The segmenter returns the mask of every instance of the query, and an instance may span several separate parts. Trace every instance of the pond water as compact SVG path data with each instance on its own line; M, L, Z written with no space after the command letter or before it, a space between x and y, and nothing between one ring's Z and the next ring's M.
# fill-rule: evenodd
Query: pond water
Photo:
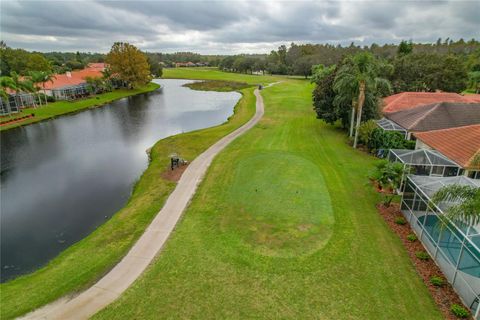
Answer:
M195 91L182 86L190 80L163 80L154 80L162 85L162 89L150 93L122 99L99 108L60 118L7 131L0 134L1 164L1 282L18 275L30 272L45 264L69 246L83 238L108 219L125 204L130 195L133 185L148 165L147 149L160 139L171 135L221 124L233 113L233 108L242 95L235 92L211 92Z

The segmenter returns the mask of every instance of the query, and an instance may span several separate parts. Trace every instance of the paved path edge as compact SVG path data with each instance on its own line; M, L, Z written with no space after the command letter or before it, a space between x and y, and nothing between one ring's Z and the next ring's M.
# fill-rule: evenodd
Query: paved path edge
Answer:
M74 297L60 299L44 306L27 314L19 319L87 319L107 306L119 297L147 268L161 250L187 207L215 156L234 140L254 126L262 117L264 113L264 102L259 90L255 89L254 93L256 97L256 111L253 117L245 124L219 140L196 158L187 168L181 177L176 187L167 199L163 207L147 228L143 234L126 255L116 266L91 287Z

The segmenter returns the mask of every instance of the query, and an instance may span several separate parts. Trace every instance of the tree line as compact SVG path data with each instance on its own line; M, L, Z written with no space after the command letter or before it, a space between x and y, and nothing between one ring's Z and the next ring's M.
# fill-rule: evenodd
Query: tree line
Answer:
M226 71L246 73L264 73L286 75L300 75L307 78L312 75L312 67L316 65L332 66L341 63L346 56L352 56L360 52L369 52L376 58L386 60L394 66L394 72L389 76L394 92L407 91L429 91L440 90L458 92L468 89L475 91L479 90L478 86L480 75L480 42L473 39L467 42L462 39L455 41L448 38L444 40L440 39L435 43L429 44L413 43L409 41L403 41L399 44L386 44L382 46L375 44L362 47L352 43L348 46L325 44L309 44L299 45L292 43L288 48L284 45L266 55L239 55L225 57L219 64L219 68Z

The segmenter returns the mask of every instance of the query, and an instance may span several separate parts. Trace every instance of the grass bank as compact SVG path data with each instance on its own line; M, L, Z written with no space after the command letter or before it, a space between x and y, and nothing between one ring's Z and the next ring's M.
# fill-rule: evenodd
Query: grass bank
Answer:
M375 208L379 196L368 183L368 175L376 159L348 147L344 132L316 120L311 105L311 85L304 81L285 80L263 92L266 108L265 116L254 128L228 146L214 161L182 219L159 256L142 277L115 302L96 315L94 319L154 319L161 318L184 319L287 319L442 319L426 288L415 271L398 237L389 230Z
M208 91L236 91L244 89L253 86L253 85L243 82L228 81L214 80L207 80L198 82L188 83L183 86L188 87L193 90Z
M35 108L28 108L22 109L22 112L12 115L12 117L6 116L1 118L2 121L12 119L19 118L25 115L35 114L34 118L30 118L23 121L1 126L0 131L8 130L13 128L30 124L70 113L81 111L82 109L94 108L122 98L148 92L154 91L160 87L158 84L151 82L145 86L135 89L120 89L94 96L89 98L73 101L59 101Z
M236 106L234 115L225 123L219 126L174 136L161 140L155 144L151 151L151 161L147 169L138 181L126 206L118 212L107 222L87 237L67 249L45 266L34 273L17 278L0 286L1 319L10 319L23 314L70 293L82 290L91 285L116 264L126 253L144 231L151 221L161 208L168 196L175 187L175 183L162 178L160 174L169 168L169 160L168 155L173 152L177 152L185 159L192 160L211 145L246 122L253 116L255 109L255 100L252 89L245 89L241 91L243 97Z

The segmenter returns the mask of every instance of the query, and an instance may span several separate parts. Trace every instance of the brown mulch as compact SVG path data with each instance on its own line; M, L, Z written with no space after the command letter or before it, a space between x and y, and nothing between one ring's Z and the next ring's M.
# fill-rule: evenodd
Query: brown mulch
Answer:
M25 121L23 120L29 119L34 117L34 114L30 114L22 117L16 118L10 120L2 121L0 122L0 126L5 126L20 122Z
M456 304L463 305L460 299L439 268L432 259L424 262L416 257L415 253L419 251L426 251L425 249L419 240L412 242L407 239L407 235L414 234L408 223L401 225L394 222L397 217L404 217L401 212L398 204L393 204L389 207L386 207L382 204L378 204L377 209L391 229L400 237L408 253L408 254L418 273L428 288L436 303L446 319L456 319L458 318L451 313L450 308L452 304ZM445 285L442 287L433 286L430 282L430 278L433 276L440 276L444 281ZM468 308L464 306L467 310Z
M161 177L165 179L170 181L177 182L179 181L183 173L186 169L188 166L188 164L184 165L179 166L181 167L174 168L174 170L171 170L171 168L169 168L161 174Z

